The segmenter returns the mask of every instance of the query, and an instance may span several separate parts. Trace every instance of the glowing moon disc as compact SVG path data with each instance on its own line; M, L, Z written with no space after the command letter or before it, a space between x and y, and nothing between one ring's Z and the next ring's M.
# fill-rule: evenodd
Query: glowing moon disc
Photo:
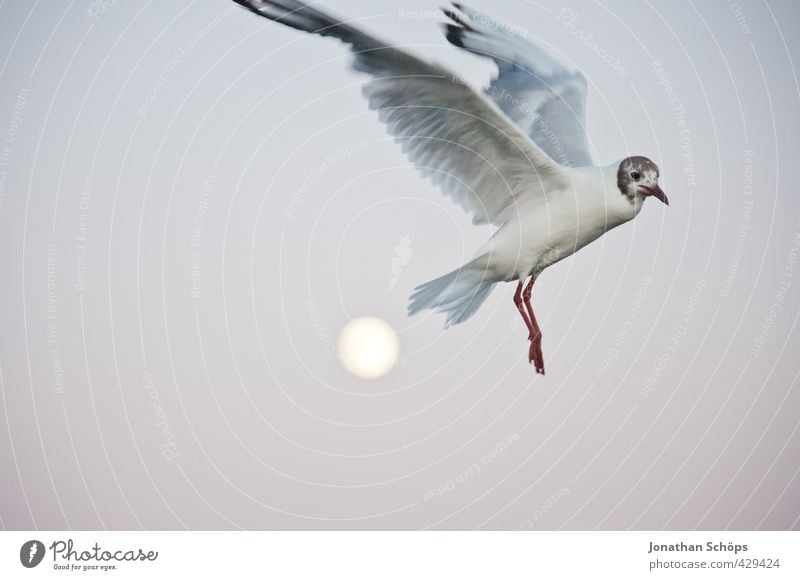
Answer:
M385 375L397 362L399 354L399 343L396 333L389 324L379 318L371 317L361 317L352 320L343 328L339 336L338 347L338 355L341 362L346 369L356 376L365 379L373 379Z

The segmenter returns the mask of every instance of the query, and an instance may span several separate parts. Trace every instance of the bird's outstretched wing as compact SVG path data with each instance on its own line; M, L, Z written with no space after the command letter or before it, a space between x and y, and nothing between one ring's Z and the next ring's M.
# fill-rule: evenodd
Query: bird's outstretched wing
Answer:
M306 32L335 37L349 45L354 55L353 67L374 77L363 88L371 109L377 110L380 119L411 160L447 194L473 215L473 222L501 225L514 215L522 205L545 198L545 192L562 188L570 179L569 171L555 162L522 131L490 100L441 67L424 61L402 50L389 46L356 28L298 0L233 0L255 13L280 23Z
M566 166L593 166L585 125L586 79L579 70L560 62L524 37L525 33L518 27L508 25L454 1L454 10L443 9L452 22L446 25L446 37L449 42L470 52L493 59L498 66L498 75L492 81L486 92L509 117L516 123L555 161Z

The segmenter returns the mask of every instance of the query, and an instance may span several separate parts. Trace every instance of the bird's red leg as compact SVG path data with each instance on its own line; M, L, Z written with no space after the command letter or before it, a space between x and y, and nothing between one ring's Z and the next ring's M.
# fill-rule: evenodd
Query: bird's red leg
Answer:
M522 281L518 281L518 285L513 297L514 303L517 309L524 321L529 333L529 339L533 332L533 329L524 304L522 296Z
M529 322L530 334L529 338L531 342L529 352L529 362L533 362L537 373L545 375L543 356L541 345L542 334L537 322L531 303L532 290L536 277L532 276L523 293L523 300L527 313Z

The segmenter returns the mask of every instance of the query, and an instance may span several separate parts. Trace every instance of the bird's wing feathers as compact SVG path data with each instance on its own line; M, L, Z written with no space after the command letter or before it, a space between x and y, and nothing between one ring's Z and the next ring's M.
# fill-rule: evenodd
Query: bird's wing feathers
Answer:
M473 222L503 224L517 211L517 203L523 203L531 196L540 196L546 188L560 187L560 180L564 179L563 172L501 113L481 96L443 74L414 77L408 76L375 79L364 88L371 108L378 110L380 118L408 156L421 170L467 211L473 213Z
M536 45L526 40L518 28L503 23L457 3L452 3L456 10L443 10L452 22L446 26L446 37L449 42L470 52L493 59L498 66L498 75L492 81L486 92L508 116L512 119L555 161L566 166L593 166L585 127L586 79L580 71L560 62Z
M544 198L544 191L563 187L570 178L566 169L555 162L506 116L495 104L442 68L424 61L404 51L387 45L357 29L297 0L234 0L257 14L306 32L335 37L350 45L354 55L353 67L374 77L363 89L371 107L377 110L380 118L411 160L440 187L466 210L472 213L474 222L501 224L513 216L520 204Z

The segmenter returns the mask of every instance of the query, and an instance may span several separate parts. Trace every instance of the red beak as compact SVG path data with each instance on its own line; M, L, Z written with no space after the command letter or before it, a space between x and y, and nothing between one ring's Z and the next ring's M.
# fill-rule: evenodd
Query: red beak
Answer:
M668 199L664 191L656 184L654 187L652 187L645 185L638 185L644 191L646 196L652 196L658 199L666 205L670 205Z

